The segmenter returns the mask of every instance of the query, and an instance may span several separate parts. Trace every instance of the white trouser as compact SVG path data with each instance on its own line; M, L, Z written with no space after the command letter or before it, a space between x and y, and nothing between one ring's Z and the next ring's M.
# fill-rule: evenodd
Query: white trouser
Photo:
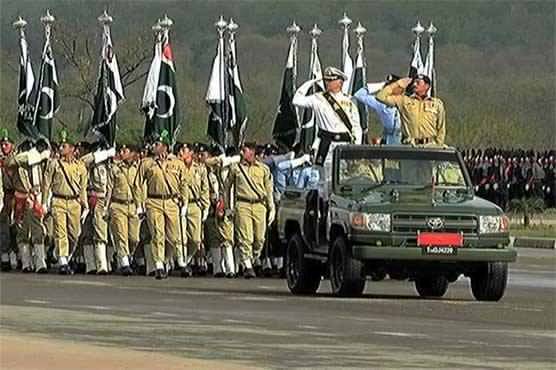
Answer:
M95 258L97 273L102 272L108 272L108 266L106 254L106 244L104 243L97 243L95 246Z
M46 269L47 268L46 261L46 253L44 244L38 244L33 247L34 251L33 255L35 268L37 271L42 269Z
M223 248L219 247L213 247L215 248L210 248L210 253L212 261L213 267L213 272L214 274L218 274L223 272Z
M22 264L22 269L33 269L31 255L31 250L29 245L23 243L18 246L19 256L21 260Z

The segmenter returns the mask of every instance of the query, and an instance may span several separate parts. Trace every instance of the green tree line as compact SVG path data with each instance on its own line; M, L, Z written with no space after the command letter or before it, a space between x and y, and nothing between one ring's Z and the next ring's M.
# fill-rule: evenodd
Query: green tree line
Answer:
M556 141L555 1L331 1L327 0L281 1L177 1L1 0L0 5L0 124L15 135L18 64L18 36L11 23L20 15L28 21L27 34L34 66L38 72L43 35L40 17L48 7L57 19L53 30L54 46L62 93L61 104L56 126L64 125L77 132L84 132L92 113L89 101L96 81L102 31L96 19L106 7L113 17L112 36L122 73L127 73L126 100L118 112L118 141L140 140L145 120L139 108L146 73L152 53L152 25L166 13L175 21L171 36L177 68L180 110L183 114L182 140L205 140L208 111L204 99L217 37L214 23L221 14L241 25L237 33L238 61L248 106L249 120L247 135L250 139L268 141L276 112L288 43L285 28L294 20L304 29L299 37L298 86L306 79L309 60L310 38L308 32L316 22L324 32L318 41L322 65L340 65L341 29L337 22L345 11L356 23L360 22L368 29L365 39L368 81L381 81L387 73L407 74L413 37L411 29L418 19L427 26L431 20L439 30L436 39L436 60L438 96L444 100L447 109L448 143L461 147L496 146L530 148L553 148ZM371 133L376 136L381 132L376 116L370 113ZM424 37L422 53L426 55L427 43ZM352 38L352 53L355 54L355 38Z

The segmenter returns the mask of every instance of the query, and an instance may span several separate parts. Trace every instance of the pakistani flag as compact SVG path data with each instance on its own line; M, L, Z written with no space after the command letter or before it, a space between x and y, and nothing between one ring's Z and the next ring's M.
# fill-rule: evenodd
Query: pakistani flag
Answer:
M314 143L316 136L316 128L314 120L314 115L312 109L304 109L303 111L301 125L300 142L304 152L309 153ZM307 96L324 90L322 79L323 78L321 65L318 53L318 45L316 37L313 37L312 41L309 72L309 79L318 79L319 81L313 85L313 87L308 91Z
M54 116L60 106L58 90L59 86L55 62L51 46L50 33L50 25L46 25L45 30L45 42L42 55L39 78L37 89L37 96L35 108L34 125L38 130L41 136L45 137L46 139L51 140L52 134L52 127Z
M26 22L20 18L13 25L20 30L20 61L19 76L18 99L18 105L17 128L21 134L30 138L35 139L40 136L37 129L33 124L33 113L34 109L32 97L35 80L30 59L27 41L26 41L24 29Z
M287 148L292 148L295 143L297 138L298 120L298 112L292 101L296 88L297 62L297 37L293 35L291 36L286 66L283 76L279 105L273 129L272 135L276 143Z
M144 91L142 106L146 116L145 130L144 133L145 140L150 141L157 139L165 129L169 134L171 142L175 143L176 137L179 131L180 127L177 97L176 74L172 49L169 40L169 28L172 23L170 19L166 17L160 23L162 29L156 37L154 57L148 74Z
M352 75L351 80L351 84L349 93L353 96L359 89L366 86L366 66L364 54L363 40L360 36L358 43L359 43L357 55L355 68ZM360 119L360 123L363 133L363 144L368 144L368 115L366 105L358 102L357 103Z
M103 43L101 53L101 60L99 70L99 75L95 100L95 106L90 129L93 134L99 138L106 147L112 147L115 145L116 123L116 112L119 105L125 99L116 56L113 50L109 24L106 21L103 25ZM98 19L100 20L104 16L111 19L106 13Z
M226 106L226 79L224 41L223 35L220 33L218 42L217 51L214 59L206 96L206 101L209 108L209 114L207 131L207 135L218 145L223 149L226 145L226 131L227 127Z
M239 69L237 64L235 36L232 31L229 35L229 51L227 63L227 82L228 86L227 93L229 114L228 129L231 133L232 143L238 149L244 142L248 119L245 100L239 74Z

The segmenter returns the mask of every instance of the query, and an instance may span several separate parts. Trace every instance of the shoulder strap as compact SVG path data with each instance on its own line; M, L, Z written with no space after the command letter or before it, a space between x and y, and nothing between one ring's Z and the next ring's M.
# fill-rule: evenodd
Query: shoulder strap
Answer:
M64 177L67 184L70 188L74 196L79 196L79 193L75 188L73 184L70 180L68 175L61 161L61 160L58 159L57 161L60 168L62 172Z
M177 194L177 193L171 186L166 176L165 170L164 169L161 165L160 162L155 159L155 161L160 169L161 169L162 174L169 192L173 195L173 194Z
M245 172L240 162L238 165L238 167L242 175L251 189L257 196L260 200L263 200L264 198L257 190L255 186L252 182L248 175Z
M334 111L338 116L351 134L352 130L352 125L346 113L334 98L328 91L327 91L322 94L323 96L330 105Z

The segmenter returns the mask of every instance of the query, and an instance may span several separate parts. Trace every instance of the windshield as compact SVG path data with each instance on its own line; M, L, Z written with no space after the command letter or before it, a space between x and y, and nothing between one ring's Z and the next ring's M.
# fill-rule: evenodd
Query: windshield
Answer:
M438 158L365 158L350 155L349 158L340 158L338 162L338 185L343 186L370 188L377 188L385 184L395 184L422 187L434 186L467 187L465 177L456 156Z

